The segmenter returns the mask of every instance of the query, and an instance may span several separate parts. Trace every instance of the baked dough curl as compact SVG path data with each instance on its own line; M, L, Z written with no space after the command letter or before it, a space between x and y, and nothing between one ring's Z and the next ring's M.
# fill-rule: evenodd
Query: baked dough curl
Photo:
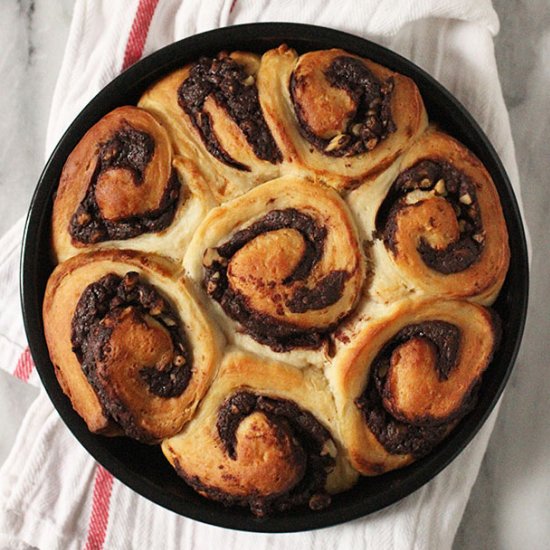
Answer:
M265 120L258 97L256 78L260 63L260 56L246 52L221 53L214 58L203 57L168 75L150 87L140 99L139 106L155 114L169 130L176 152L197 161L217 200L221 202L238 196L257 184L278 176L282 155Z
M353 222L345 203L335 191L326 186L288 175L261 185L246 194L211 211L197 230L184 259L184 266L191 279L201 288L231 340L263 354L269 349L277 353L298 350L287 354L286 360L298 359L299 349L319 349L325 342L327 334L352 311L360 296L365 277L365 262ZM309 361L301 356L297 364L306 365Z
M294 50L284 45L264 53L257 79L260 100L267 121L283 154L283 171L304 171L340 189L351 189L389 166L427 126L427 116L420 93L412 80L371 61L338 49L315 51L299 56Z
M180 476L200 494L228 505L236 504L249 506L254 514L261 516L307 504L313 509L321 509L330 505L330 495L347 489L357 480L357 473L351 469L337 440L334 405L326 387L326 381L317 369L300 370L234 349L228 350L217 377L193 418L180 434L165 440L162 444L163 452Z
M495 315L483 307L469 302L430 299L426 300L404 300L394 307L391 313L365 324L350 343L339 351L327 372L340 420L342 437L352 465L364 475L376 475L404 466L429 453L475 405L482 375L490 362L500 336L499 322Z
M58 266L48 281L43 308L45 334L51 359L60 385L91 431L110 434L122 433L145 443L155 443L178 432L191 416L213 377L219 361L221 340L212 323L205 315L174 266L166 260L152 255L145 256L133 251L109 251L105 250L76 256Z
M393 167L380 177L375 186L365 186L350 193L347 200L365 231L366 238L373 239L372 253L375 276L372 286L372 295L388 302L401 295L414 291L454 298L463 298L489 305L494 302L503 284L508 267L510 254L507 229L497 191L491 177L481 163L467 148L451 137L434 129L429 129Z
M191 161L174 157L167 132L152 115L137 107L123 106L109 113L92 126L68 157L63 169L53 208L52 225L53 252L56 261L60 262L80 252L96 248L126 248L150 250L176 258L183 256L183 250L198 223L215 203L214 199L196 167Z

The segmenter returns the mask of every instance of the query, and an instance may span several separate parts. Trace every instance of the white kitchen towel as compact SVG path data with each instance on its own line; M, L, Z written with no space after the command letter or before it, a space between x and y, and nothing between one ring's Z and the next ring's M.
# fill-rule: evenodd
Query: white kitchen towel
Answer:
M65 427L42 389L26 416L10 456L0 470L0 548L74 549L79 548L128 548L271 549L291 547L321 550L326 548L439 549L450 548L493 427L496 411L462 455L427 485L400 502L371 516L321 531L281 535L252 534L225 530L182 518L155 505L134 493L96 464ZM300 0L130 0L122 3L109 0L77 0L63 64L53 100L47 137L47 155L73 118L104 85L135 61L170 42L217 27L255 21L289 21L320 24L344 30L374 40L403 54L433 75L463 102L490 137L505 166L519 199L520 191L508 117L499 83L492 42L499 22L489 0ZM37 386L39 381L26 345L18 297L18 265L23 225L21 221L0 242L0 367Z

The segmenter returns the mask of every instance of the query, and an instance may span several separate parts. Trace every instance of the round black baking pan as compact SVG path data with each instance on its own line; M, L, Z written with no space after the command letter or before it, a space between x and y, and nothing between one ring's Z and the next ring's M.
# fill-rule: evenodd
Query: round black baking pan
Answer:
M21 273L21 293L24 321L31 352L43 384L59 414L76 437L92 456L118 479L143 496L181 515L221 527L260 532L289 532L322 528L355 519L381 509L415 491L446 467L465 447L484 423L497 401L512 370L523 332L528 298L528 261L525 235L517 202L503 166L488 139L469 113L444 87L413 63L389 50L359 37L322 27L295 24L267 23L229 27L193 36L167 46L137 63L107 85L86 107L69 127L52 154L40 178L30 206L23 242ZM163 75L202 55L213 55L222 50L243 49L260 53L285 42L300 52L337 47L371 59L414 79L422 94L430 117L476 153L491 174L499 192L510 237L511 263L504 286L494 307L502 319L503 335L501 344L484 376L477 406L430 455L403 469L372 478L362 478L352 490L334 497L332 505L326 510L314 512L304 508L262 519L255 519L247 509L236 507L229 508L201 497L183 482L164 458L158 446L149 447L125 438L109 438L91 434L58 385L44 339L41 309L46 283L53 268L49 253L52 203L62 168L67 157L87 130L110 110L125 104L135 104L146 88Z

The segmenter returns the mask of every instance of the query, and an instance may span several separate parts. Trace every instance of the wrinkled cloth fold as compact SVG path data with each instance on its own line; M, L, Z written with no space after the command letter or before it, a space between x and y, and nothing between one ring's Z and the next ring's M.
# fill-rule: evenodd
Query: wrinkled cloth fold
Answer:
M0 471L0 548L74 549L79 548L187 548L268 549L295 547L319 550L338 547L450 549L496 419L496 409L466 450L432 481L408 497L378 513L345 524L313 532L279 535L264 535L225 530L183 518L140 497L101 468L69 432L42 389L25 417L12 451ZM319 24L343 30L378 42L407 57L433 75L462 102L489 136L504 164L519 200L519 182L508 117L502 96L493 49L493 37L498 31L498 20L489 0L346 1L338 0L208 0L133 0L125 2L77 0L64 58L52 104L46 142L48 155L75 116L102 87L140 58L176 40L217 27L259 21L288 21ZM22 220L0 240L0 367L34 385L41 384L26 344L18 296L19 262L23 224Z

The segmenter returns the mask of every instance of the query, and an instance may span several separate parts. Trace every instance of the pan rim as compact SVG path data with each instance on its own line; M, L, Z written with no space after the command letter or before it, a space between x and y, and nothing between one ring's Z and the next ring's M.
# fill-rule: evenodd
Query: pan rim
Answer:
M166 46L135 64L113 80L94 97L69 126L52 153L40 177L29 208L24 233L21 258L20 289L24 323L31 353L45 389L64 422L87 451L116 478L144 497L183 516L216 526L247 531L278 533L301 531L326 527L353 520L379 510L409 495L432 479L458 456L481 428L496 404L512 371L520 346L526 319L529 287L529 276L526 238L520 211L514 192L499 157L484 132L460 102L430 75L410 61L388 49L358 36L320 26L288 23L254 23L223 28L195 35ZM114 100L128 90L144 89L147 84L197 56L194 52L210 54L248 42L258 44L258 51L265 51L274 44L286 42L293 46L308 43L326 47L337 47L366 56L414 79L425 98L426 89L431 102L435 96L459 121L458 134L466 132L470 137L468 145L484 163L494 179L502 202L507 201L507 221L517 281L513 291L513 342L507 344L505 360L493 374L497 377L481 410L476 407L474 418L468 416L446 441L425 458L400 471L401 475L388 475L386 491L350 502L336 497L332 506L321 512L311 513L299 511L259 520L240 509L230 509L206 500L201 507L197 498L181 498L161 488L146 476L140 475L102 444L102 437L89 432L58 385L45 343L42 327L42 303L44 276L39 270L47 261L48 251L41 247L48 238L43 232L47 229L58 174L67 156L88 128L104 114L119 104L113 105ZM361 494L355 487L351 492Z

